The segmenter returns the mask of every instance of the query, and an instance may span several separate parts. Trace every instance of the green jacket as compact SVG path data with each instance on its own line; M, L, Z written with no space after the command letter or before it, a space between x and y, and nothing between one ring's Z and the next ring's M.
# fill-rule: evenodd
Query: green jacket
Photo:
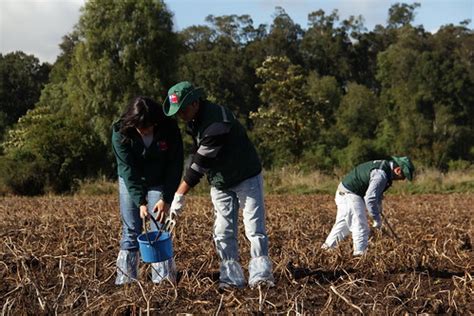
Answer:
M190 186L194 186L204 174L207 174L208 181L213 186L219 189L226 189L236 185L244 180L257 175L261 172L261 164L258 155L254 146L248 137L244 128L228 108L206 101L202 101L198 112L194 120L188 123L188 132L193 138L197 149L193 157L190 165L185 174L184 179Z
M342 182L345 187L352 192L362 197L364 197L369 186L370 178L370 174L372 170L376 169L380 169L384 171L386 175L388 180L384 191L390 187L392 183L392 174L390 165L388 160L374 160L367 162L363 163L357 166L353 169L343 178Z
M114 122L112 130L112 143L113 149L117 162L117 172L119 177L123 178L129 193L133 201L137 206L147 204L146 199L148 188L158 186L163 186L163 200L168 203L172 202L174 194L178 186L181 179L183 168L183 147L181 135L178 126L174 120L167 120L159 126L155 127L153 140L148 149L144 144L141 137L137 131L129 141L124 142L124 136L120 132L121 121Z

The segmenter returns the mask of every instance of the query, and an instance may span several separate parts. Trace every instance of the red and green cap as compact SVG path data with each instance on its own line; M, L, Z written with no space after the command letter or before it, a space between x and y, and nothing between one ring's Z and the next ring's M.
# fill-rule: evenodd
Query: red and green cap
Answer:
M408 180L412 181L414 175L415 169L415 168L409 157L405 156L400 157L396 156L391 156L392 160L402 169L403 173Z
M168 95L163 104L163 110L166 116L172 116L176 114L180 109L184 109L187 105L199 99L204 93L203 89L194 87L193 84L187 81L177 83L168 90Z

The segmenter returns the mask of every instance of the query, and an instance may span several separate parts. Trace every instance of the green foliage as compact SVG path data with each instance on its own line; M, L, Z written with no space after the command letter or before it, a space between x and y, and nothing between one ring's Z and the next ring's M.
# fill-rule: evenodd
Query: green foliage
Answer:
M309 28L304 35L301 42L301 53L303 57L305 68L312 70L323 76L334 76L340 81L350 79L350 62L349 57L351 53L351 44L348 33L352 27L356 28L359 27L360 20L353 19L344 21L344 24L338 29L335 24L339 19L336 9L330 15L326 16L324 10L320 10L309 14Z
M172 31L172 16L161 1L140 1L124 0L111 2L94 0L86 2L77 30L79 41L74 50L74 57L68 77L67 85L69 104L75 113L84 113L93 123L93 131L99 135L106 146L110 145L110 126L114 119L118 117L127 102L137 95L146 95L159 100L166 94L167 87L174 83L178 48L176 35Z
M386 133L388 128L393 129L390 133L395 135L393 151L409 153L417 159L428 165L446 169L448 160L454 158L469 157L468 152L473 143L472 137L466 136L473 131L473 113L474 83L469 73L468 63L457 53L463 37L472 36L467 30L460 28L455 31L451 29L449 33L454 32L459 35L453 38L442 31L433 36L424 33L417 29L406 27L398 31L401 35L398 42L379 55L379 67L377 77L380 81L382 86L382 98L390 107L385 108L389 121L384 126ZM444 49L435 49L441 45Z
M7 156L3 156L1 159L0 165L2 165L2 173L1 171L2 180L10 189L12 193L22 195L38 195L44 193L45 185L45 180L44 171L42 167L46 164L44 160L41 156L38 156L34 153L26 151L13 151Z
M38 59L32 55L28 55L22 52L15 52L4 55L0 54L0 140L2 139L7 128L11 127L20 117L26 113L28 109L31 109L38 100L42 89L47 80L51 65L44 63L40 63Z
M266 56L275 56L286 57L293 63L297 63L301 64L301 55L299 47L300 45L301 39L304 33L300 25L295 23L282 7L276 7L275 10L273 23L271 25L269 34L263 40L264 45L263 45Z
M235 15L216 17L209 15L206 20L212 26L193 26L181 31L180 36L185 48L179 62L179 68L180 80L189 80L204 88L209 99L220 104L224 104L246 120L250 111L255 110L255 104L257 103L258 95L254 87L256 80L253 68L248 66L250 56L243 53L246 43L258 37L261 31L253 27L252 21L248 15L239 16Z
M163 1L129 0L108 1L92 0L85 4L79 22L60 44L61 53L52 68L21 52L0 56L0 73L3 79L0 83L0 139L4 140L0 148L0 190L26 194L36 194L49 191L62 192L79 188L91 194L109 190L89 184L96 175L115 176L113 153L110 149L110 126L131 98L137 95L147 95L160 102L171 85L180 80L189 80L204 88L210 100L230 107L240 120L245 123L266 167L291 166L299 171L280 175L295 178L316 168L341 176L359 162L395 154L410 155L418 164L442 170L461 170L471 172L474 150L474 73L472 53L474 34L465 20L458 25L446 25L434 34L425 31L422 26L412 26L418 4L395 3L389 10L386 26L378 25L367 33L361 15L340 19L337 9L328 14L321 10L309 13L307 30L294 22L282 7L277 7L271 24L254 26L250 15L207 16L205 25L192 26L178 33L173 32L172 16ZM408 192L451 189L451 184L427 188L427 184L402 186ZM295 181L292 185L300 192L325 191L320 188L312 189L309 184ZM289 189L289 185L276 184L278 193ZM456 189L460 186L473 187L468 179L465 184L452 184ZM191 140L185 136L187 153L191 147ZM207 190L205 184L196 191Z
M420 7L420 3L414 3L410 5L403 3L397 3L393 5L389 8L388 27L393 28L402 27L410 24L414 20L415 14L414 12L416 8Z
M312 102L317 105L318 111L322 119L322 126L327 129L335 123L335 118L334 114L339 106L342 96L342 90L339 86L335 77L331 76L326 76L320 77L314 73L309 73L307 80L308 95Z
M379 111L378 98L367 88L361 85L350 83L347 88L348 92L342 99L336 115L336 128L348 139L354 138L369 139L374 138L375 130L379 122Z
M86 196L94 196L103 195L116 194L118 185L117 182L113 182L108 180L104 177L98 179L94 178L77 181L76 186L75 194Z
M263 146L273 147L278 150L285 152L296 159L300 158L304 149L318 133L320 116L315 105L308 96L303 69L299 66L291 64L288 58L282 57L269 57L257 71L257 75L263 82L260 86L260 98L263 103L256 112L250 114L255 123L254 131Z
M449 171L461 171L474 172L474 165L472 162L464 160L450 160L448 163Z
M363 139L358 137L352 137L349 141L348 145L341 149L335 151L335 156L337 160L340 167L347 171L359 164L366 161L376 158L382 158L382 156L378 153L374 144L371 140L367 139Z
M95 175L97 168L103 167L103 152L97 135L89 133L90 127L88 123L77 118L63 116L61 112L52 112L46 107L36 107L20 119L16 127L10 131L5 143L5 154L2 158L6 166L6 172L2 175L6 182L12 189L14 193L25 194L39 194L45 191L60 192L70 191L75 179Z

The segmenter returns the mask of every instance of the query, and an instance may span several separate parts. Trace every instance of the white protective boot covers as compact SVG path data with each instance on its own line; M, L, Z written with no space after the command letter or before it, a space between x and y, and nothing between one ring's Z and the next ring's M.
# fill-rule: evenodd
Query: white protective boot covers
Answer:
M117 274L115 284L119 285L128 284L138 279L138 269L140 256L138 250L120 250L117 259ZM159 283L165 279L169 280L172 284L176 284L176 267L174 257L166 261L151 264L152 274L152 281L155 283Z
M120 250L118 255L116 264L117 268L117 274L115 284L117 285L121 285L129 283L137 279L138 273L139 255L138 250Z
M241 265L235 260L223 260L220 265L220 280L219 288L234 287L241 288L245 286L245 279L243 271Z
M274 287L274 278L272 272L272 263L268 256L260 256L251 259L249 263L249 285L252 289L260 284L264 284L270 287Z
M159 283L164 280L166 279L174 285L176 284L176 267L175 263L174 258L170 258L170 259L162 262L154 263L151 264L152 274L152 282L155 283Z

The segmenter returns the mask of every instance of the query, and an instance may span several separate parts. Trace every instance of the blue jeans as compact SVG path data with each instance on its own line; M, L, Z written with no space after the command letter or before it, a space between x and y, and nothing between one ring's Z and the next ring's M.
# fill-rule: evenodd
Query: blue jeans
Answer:
M138 250L139 246L137 240L138 236L142 231L143 222L140 216L138 206L135 205L130 196L123 179L119 177L119 194L120 210L122 222L122 237L120 243L120 249L125 250ZM153 214L153 208L157 202L161 199L162 193L162 187L150 187L147 192L148 210L149 214ZM158 230L153 223L152 223L153 230Z
M246 237L250 242L250 249L251 259L249 263L249 285L252 287L260 281L265 281L273 284L272 264L268 256L268 239L265 226L265 211L263 191L263 176L260 174L243 181L235 186L225 190L220 190L211 186L211 198L215 209L214 240L217 250L219 256L222 261L220 269L220 282L239 287L244 285L245 279L242 274L242 270L238 262L239 258L238 239L239 208L243 208L243 219Z
M120 250L117 260L117 273L116 284L123 284L128 283L137 278L138 274L138 249L139 247L137 239L139 234L141 234L143 222L140 216L138 207L133 202L126 187L124 180L119 177L119 194L120 210L122 222L122 237L120 243ZM152 282L158 283L167 278L172 283L176 283L176 270L174 258L170 258L169 260L151 264L152 272ZM147 192L148 212L154 216L153 209L155 205L162 197L162 187L150 187ZM158 230L156 226L152 221L152 230Z

